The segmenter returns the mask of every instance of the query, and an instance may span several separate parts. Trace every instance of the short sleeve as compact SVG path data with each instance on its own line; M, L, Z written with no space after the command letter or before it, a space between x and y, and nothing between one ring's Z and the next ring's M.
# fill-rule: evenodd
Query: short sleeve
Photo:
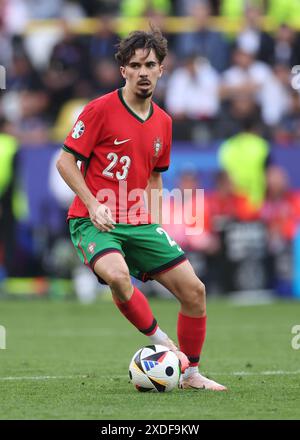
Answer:
M101 132L102 122L101 112L95 108L95 105L87 105L79 116L71 131L66 138L64 144L63 149L74 154L78 160L87 160L90 156L93 150L99 141Z
M158 172L163 172L168 170L170 163L170 156L172 140L172 122L170 117L168 120L168 124L166 138L166 142L164 148L164 149L161 155L158 159L153 169L153 171Z

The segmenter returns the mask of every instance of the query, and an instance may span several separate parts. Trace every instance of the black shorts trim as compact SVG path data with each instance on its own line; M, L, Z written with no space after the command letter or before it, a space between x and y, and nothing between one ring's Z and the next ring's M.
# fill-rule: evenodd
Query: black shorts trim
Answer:
M157 322L155 318L154 318L152 323L150 327L147 329L139 329L140 332L146 335L151 334L157 325Z
M145 282L152 278L153 276L172 268L182 262L186 260L187 260L185 254L183 254L167 263L153 270L146 273L140 273L138 278Z
M101 251L97 252L92 258L89 263L89 264L93 270L95 264L98 259L99 258L104 255L110 253L118 252L119 253L123 256L122 251L121 253L120 249L114 248L106 248Z
M86 162L87 160L88 162L88 158L82 155L71 148L64 144L62 148L65 151L74 155L78 160Z
M108 248L101 251L100 251L93 256L89 263L90 268L92 269L98 280L101 284L107 285L107 283L100 277L97 274L94 270L94 266L97 260L103 256L110 253L119 253L123 256L122 252L119 249L115 248Z
M152 170L155 172L163 172L168 170L169 166L164 166L166 167L156 167Z

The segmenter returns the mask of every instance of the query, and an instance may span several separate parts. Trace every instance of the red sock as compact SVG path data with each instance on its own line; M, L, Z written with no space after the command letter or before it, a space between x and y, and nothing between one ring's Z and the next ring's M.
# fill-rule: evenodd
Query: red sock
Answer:
M180 350L185 353L188 357L190 362L190 366L197 366L199 363L200 356L206 333L206 316L202 317L192 317L186 316L179 312L178 318L177 329L177 333Z
M113 297L116 305L124 316L141 332L147 336L152 335L156 331L158 326L157 322L153 316L149 303L147 299L140 290L135 287L133 293L130 299L126 302L122 302L117 299Z

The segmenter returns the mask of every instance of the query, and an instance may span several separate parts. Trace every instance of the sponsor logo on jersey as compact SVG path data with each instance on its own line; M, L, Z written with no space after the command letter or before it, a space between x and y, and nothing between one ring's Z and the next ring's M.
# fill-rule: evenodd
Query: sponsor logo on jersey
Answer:
M81 137L85 130L85 126L83 122L80 120L78 120L74 127L72 133L72 137L75 139L79 139L77 138Z
M93 254L95 250L96 244L95 242L92 242L88 244L88 252L91 254Z
M127 142L131 140L132 139L127 139L119 141L118 142L117 137L114 141L114 145L119 145Z
M160 138L158 136L154 141L153 148L154 146L154 157L157 157L162 147L162 142Z

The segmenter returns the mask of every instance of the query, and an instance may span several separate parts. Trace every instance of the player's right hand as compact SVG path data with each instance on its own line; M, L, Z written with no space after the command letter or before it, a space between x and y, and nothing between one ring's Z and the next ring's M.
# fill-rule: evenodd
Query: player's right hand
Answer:
M102 204L101 204L97 203L94 207L89 210L90 218L94 226L98 229L103 232L108 232L115 228L114 223L115 225L115 222L112 217L111 211L106 205Z

